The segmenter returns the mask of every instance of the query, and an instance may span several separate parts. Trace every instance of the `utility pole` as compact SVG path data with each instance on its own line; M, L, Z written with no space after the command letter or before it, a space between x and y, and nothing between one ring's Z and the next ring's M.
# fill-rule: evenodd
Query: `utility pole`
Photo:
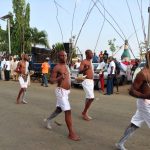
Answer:
M8 14L4 16L0 18L0 19L4 20L7 19L7 23L8 33L8 38L9 50L9 54L11 54L11 46L10 33L10 18L13 16L9 14Z
M148 51L150 44L150 7L148 7L149 18L148 25L148 31L147 44L147 51Z
M8 31L8 39L9 43L8 41L9 45L9 54L11 54L11 46L10 33L10 18L7 18Z

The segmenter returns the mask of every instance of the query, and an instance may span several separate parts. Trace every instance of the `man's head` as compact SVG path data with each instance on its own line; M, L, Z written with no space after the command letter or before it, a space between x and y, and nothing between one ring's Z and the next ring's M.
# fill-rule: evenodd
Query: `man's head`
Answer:
M26 54L22 54L21 56L22 60L28 61L28 55Z
M59 62L64 63L66 63L67 59L67 53L64 51L60 51L58 54L58 56Z
M88 49L88 50L85 51L86 58L88 59L92 59L93 57L93 52L92 51Z
M47 58L44 60L48 62L50 60L49 57L45 57Z
M148 52L145 54L146 61L146 65L150 70L150 51L146 51Z
M110 62L114 59L113 58L111 55L108 59L109 63Z
M103 60L103 57L100 57L100 62L103 62L104 58Z

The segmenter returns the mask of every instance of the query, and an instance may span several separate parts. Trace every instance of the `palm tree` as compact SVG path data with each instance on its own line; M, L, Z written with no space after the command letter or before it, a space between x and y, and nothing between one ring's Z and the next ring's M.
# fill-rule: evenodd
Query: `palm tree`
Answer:
M49 48L49 45L46 31L42 31L44 30L40 31L36 28L31 28L31 42L35 48L36 45L43 45L47 48Z
M59 51L64 50L64 45L63 44L58 42L59 43L57 43L53 45L52 46L51 55L51 59L53 62L57 62L58 61L57 54Z

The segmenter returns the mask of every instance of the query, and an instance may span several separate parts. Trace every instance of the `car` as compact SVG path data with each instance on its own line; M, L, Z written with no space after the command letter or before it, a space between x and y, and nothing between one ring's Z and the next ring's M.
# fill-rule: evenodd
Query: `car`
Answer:
M81 86L81 82L80 82L77 80L76 80L78 76L79 72L79 69L71 69L71 85L73 85L75 87Z
M71 72L71 83L74 87L78 87L82 85L81 82L82 84L82 80L77 80L77 78L79 75L79 69L72 69ZM99 78L99 70L97 69L99 64L100 63L91 63L93 64L94 74L94 88L98 90L99 88L100 90L101 86ZM120 73L118 77L119 81L119 85L123 85L126 81L126 74L124 70L123 71L123 67L119 66L121 67ZM104 83L106 86L107 82L107 79L108 75L107 70L107 66L106 64L104 71Z
M144 61L141 61L141 62L135 70L133 74L132 82L133 82L137 74L143 69L146 64L146 63L145 59Z

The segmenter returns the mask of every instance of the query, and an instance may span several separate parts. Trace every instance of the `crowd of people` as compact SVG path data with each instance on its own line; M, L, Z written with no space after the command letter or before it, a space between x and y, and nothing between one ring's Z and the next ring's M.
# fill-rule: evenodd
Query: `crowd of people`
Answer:
M71 106L69 100L69 96L71 85L70 69L67 63L67 55L65 51L59 51L58 54L59 63L54 67L50 77L50 83L52 84L57 83L57 86L55 90L56 100L56 108L54 112L46 119L46 128L51 129L51 123L52 119L59 115L63 111L65 114L65 121L69 132L68 137L70 139L76 141L80 140L80 137L76 133L73 127L72 120ZM137 110L123 136L116 144L117 149L122 150L126 150L124 145L128 138L134 133L136 129L140 128L145 121L150 128L150 50L146 54L146 66L140 72L135 79L129 91L129 94L137 98ZM20 84L20 89L16 100L16 104L21 104L19 103L27 104L26 97L26 93L30 80L29 66L29 62L28 55L22 53L21 60L16 60L16 58L6 57L7 58L2 57L1 62L1 74L2 80L9 81L11 75L14 80L18 80ZM79 72L83 74L84 78L83 79L82 84L85 94L85 104L82 112L81 113L82 119L89 122L92 118L89 114L89 110L91 105L94 101L94 70L92 62L94 55L92 51L88 49L85 52L86 58L78 64ZM116 60L111 56L108 56L107 59L100 54L100 61L98 67L102 91L104 92L104 70L107 63L107 74L108 72L106 92L105 95L109 95L113 94L113 84L115 79L119 73L115 70L117 70ZM41 67L43 76L42 85L48 86L47 75L50 69L50 65L48 64L49 58L46 58Z
M116 94L119 94L119 85L123 85L125 82L130 83L132 82L132 79L134 72L138 66L139 65L139 61L140 60L136 59L134 64L133 65L130 61L126 62L120 62L115 58L109 55L105 49L104 53L102 50L99 54L99 56L94 53L93 54L92 62L94 66L94 64L98 64L97 68L94 68L94 72L97 74L98 72L99 76L100 90L103 94L108 95L110 95L114 93L113 90L114 84L116 87ZM78 59L71 67L71 69L79 69L81 63L81 59ZM105 92L104 88L106 84L106 90ZM98 81L97 80L97 75L96 77L94 80ZM106 76L107 74L107 78Z
M4 55L5 56L1 56L0 59L0 79L3 80L9 81L10 79L14 79L12 80L17 81L18 79L18 75L16 71L15 71L17 67L17 65L20 59L18 57L14 56Z

